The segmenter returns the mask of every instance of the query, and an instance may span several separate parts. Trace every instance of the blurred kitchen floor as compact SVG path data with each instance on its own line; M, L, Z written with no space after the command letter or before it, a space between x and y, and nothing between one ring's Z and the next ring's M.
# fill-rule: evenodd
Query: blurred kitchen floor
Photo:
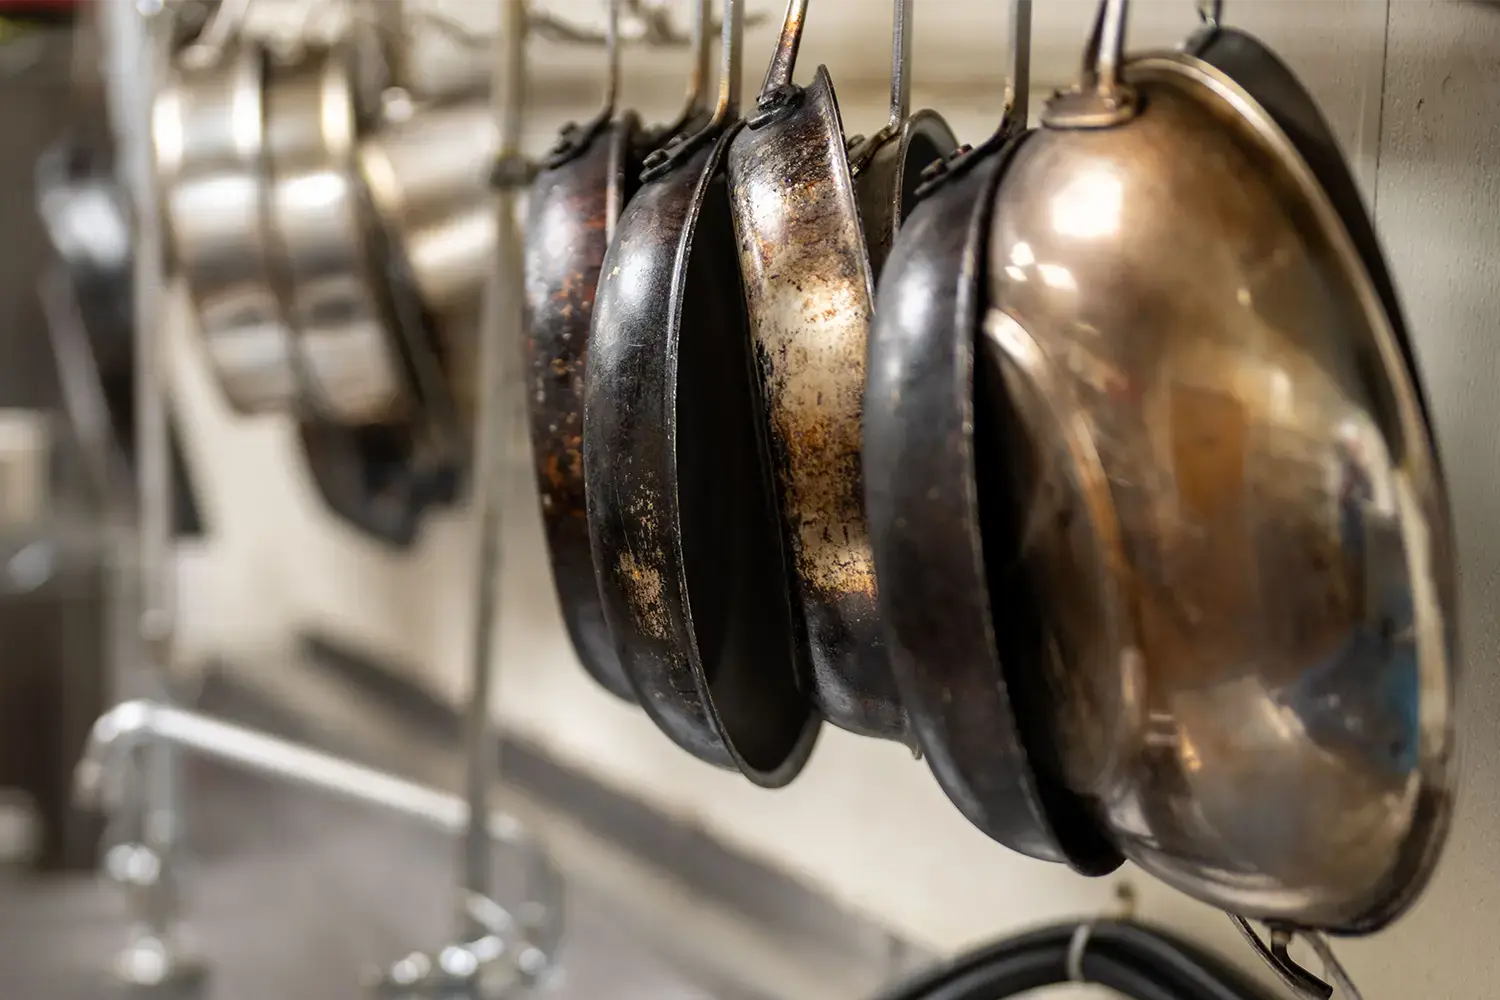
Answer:
M441 945L451 924L454 840L417 824L206 762L193 760L188 768L190 861L182 877L187 909L213 970L203 1000L353 1000L366 996L361 977L411 950ZM756 920L729 904L731 882L765 885L777 881L775 874L719 870L725 893L696 886L638 856L614 836L606 836L530 793L508 789L504 803L550 842L568 879L563 972L545 994L560 1000L713 998L717 1000L790 1000L864 995L906 960L892 949L847 948L849 922L827 913L816 916L842 933L844 947L822 947L808 928L817 901L780 898L781 916ZM88 876L0 882L0 996L22 1000L100 1000L123 995L103 971L126 930L122 902L113 889ZM452 752L415 753L410 734L402 745L375 700L363 701L345 682L304 676L291 679L303 711L336 699L343 718L320 718L317 742L349 752L337 735L354 725L401 759L403 773L438 784L457 772ZM304 740L308 734L268 705L266 691L214 680L200 698L204 710ZM516 902L516 873L506 870L504 851L497 856L497 898ZM681 855L704 853L683 830Z

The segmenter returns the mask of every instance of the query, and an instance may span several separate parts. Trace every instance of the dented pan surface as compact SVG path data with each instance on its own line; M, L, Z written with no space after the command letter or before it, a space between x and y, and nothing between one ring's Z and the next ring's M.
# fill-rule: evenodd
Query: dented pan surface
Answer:
M624 115L600 128L566 158L543 170L533 184L526 225L525 284L527 387L532 450L544 529L559 603L574 650L591 676L617 697L634 701L634 694L606 626L593 564L587 519L583 456L583 404L590 329L599 277L614 225L638 183L641 131L636 115Z
M859 734L907 740L907 721L894 686L877 615L875 573L863 507L860 430L867 336L872 315L873 285L837 103L826 69L820 67L812 83L738 135L728 156L730 194L759 375L768 413L781 508L792 551L797 606L806 626L815 701L827 720Z
M802 690L798 638L788 594L784 546L777 515L737 265L722 162L738 124L697 148L662 177L645 184L626 208L602 269L586 375L584 458L588 519L605 617L642 708L673 741L706 762L737 770L762 786L784 785L799 773L814 743L818 722Z

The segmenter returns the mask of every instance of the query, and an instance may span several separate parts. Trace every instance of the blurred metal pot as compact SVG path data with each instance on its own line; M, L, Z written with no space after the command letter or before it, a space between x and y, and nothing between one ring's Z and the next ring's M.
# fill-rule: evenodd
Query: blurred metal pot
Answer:
M270 241L265 210L265 124L262 94L266 60L259 49L248 46L229 51L212 64L188 59L174 69L153 106L152 137L167 248L172 265L185 282L212 369L231 406L244 413L286 410L295 405L298 389L290 334L282 319L271 273Z
M369 222L354 158L358 121L353 66L348 49L336 47L311 51L294 65L274 68L266 81L266 141L271 170L270 215L277 242L279 270L302 373L308 411L336 423L355 426L396 422L408 414L409 393L383 289L383 270L367 228Z
M497 138L491 110L486 102L476 101L452 106L420 110L408 120L388 125L361 143L358 157L370 198L390 243L430 320L453 394L463 412L472 412L472 376L481 312L482 291L495 254L496 212L489 196L488 175L497 152Z

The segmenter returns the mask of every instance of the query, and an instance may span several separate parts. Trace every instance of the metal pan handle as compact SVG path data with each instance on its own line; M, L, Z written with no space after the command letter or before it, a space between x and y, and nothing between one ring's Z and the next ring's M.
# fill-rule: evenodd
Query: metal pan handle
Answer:
M609 0L607 11L606 42L606 78L601 106L597 112L581 126L574 122L568 122L562 127L557 141L543 162L547 168L555 168L569 161L590 145L591 141L612 121L617 106L621 73L620 14L624 0Z
M722 30L721 72L718 101L712 119L696 133L653 152L645 161L641 180L648 182L662 176L739 117L742 87L742 45L745 16L743 0L724 0Z
M1138 107L1135 91L1122 78L1129 0L1102 0L1085 50L1080 83L1070 90L1055 96L1048 104L1043 116L1044 125L1054 128L1104 128L1116 126L1134 117Z
M1029 118L1030 92L1032 17L1032 0L1010 0L1009 7L1010 30L1007 45L1007 76L1005 83L1001 131L1008 136L1024 131Z
M792 80L805 25L808 0L789 0L778 43L759 95L757 105L764 112L794 103L799 92Z
M687 92L683 105L678 114L666 125L659 130L658 135L669 142L674 137L678 136L705 111L709 76L711 72L711 36L710 29L712 0L697 0L690 45L693 55Z

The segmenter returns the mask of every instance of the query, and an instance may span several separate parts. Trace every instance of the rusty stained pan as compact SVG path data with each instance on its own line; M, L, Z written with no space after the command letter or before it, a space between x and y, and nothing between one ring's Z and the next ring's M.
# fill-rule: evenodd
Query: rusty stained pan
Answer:
M706 118L704 97L709 41L706 25L710 0L700 0L694 32L695 62L684 109L674 124L646 132L635 113L616 114L619 74L619 2L611 4L608 39L609 77L602 109L585 126L567 125L533 184L528 209L525 256L525 314L529 412L533 454L543 522L561 609L574 648L590 675L618 698L636 700L605 622L592 555L587 518L582 447L584 384L596 292L604 257L620 214L636 191L645 151L660 137L674 134L696 118L700 126Z
M526 344L531 440L543 521L560 607L576 652L591 675L616 696L634 699L605 625L595 577L588 532L583 461L583 390L596 288L611 230L636 183L640 165L639 118L629 113L596 130L567 158L549 163L535 180L528 208L525 261Z
M821 66L806 89L791 83L808 0L790 0L780 42L759 99L759 113L736 138L728 157L730 196L759 375L768 416L781 506L793 559L795 594L809 656L814 700L825 719L860 734L909 742L908 724L890 671L877 610L875 572L863 507L860 430L867 336L873 308L873 283L838 106L826 68Z
M738 270L724 169L727 148L741 127L738 118L739 43L743 20L740 0L725 0L725 64L717 111L705 129L652 156L646 182L625 210L604 262L593 323L585 395L583 448L588 521L606 621L643 709L674 742L702 760L740 772L764 787L785 785L799 773L814 744L819 722L801 688L800 642L788 594L788 572L753 369L753 359Z

